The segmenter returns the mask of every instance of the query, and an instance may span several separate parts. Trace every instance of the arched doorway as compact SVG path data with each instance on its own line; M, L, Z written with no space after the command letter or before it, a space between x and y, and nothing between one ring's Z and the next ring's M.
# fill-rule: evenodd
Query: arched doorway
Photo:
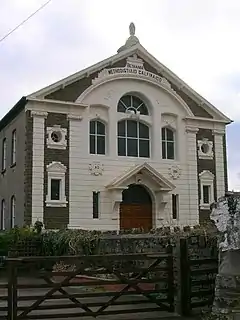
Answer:
M127 229L140 228L148 232L152 227L152 200L150 195L145 187L141 185L136 184L132 184L127 189L123 191L122 196L122 202L120 206L120 229Z

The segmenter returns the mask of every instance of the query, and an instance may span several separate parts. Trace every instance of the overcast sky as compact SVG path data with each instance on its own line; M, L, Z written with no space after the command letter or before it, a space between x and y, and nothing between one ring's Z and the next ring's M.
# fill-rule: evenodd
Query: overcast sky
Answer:
M230 189L240 190L240 152L238 148L240 131L240 46L239 38L240 24L240 0L153 0L149 1L135 0L122 1L104 0L52 0L47 6L10 36L0 43L0 95L1 99L0 118L23 96L28 94L116 53L117 49L124 44L127 37L129 24L132 20L136 26L136 33L142 45L160 61L228 116L236 122L228 127L228 157ZM43 4L47 0L0 0L0 38Z

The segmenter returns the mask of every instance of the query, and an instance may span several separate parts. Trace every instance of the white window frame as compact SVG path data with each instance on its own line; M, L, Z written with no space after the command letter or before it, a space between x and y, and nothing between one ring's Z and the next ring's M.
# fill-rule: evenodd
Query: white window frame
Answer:
M66 149L67 147L67 137L66 139L67 133L67 129L65 128L63 128L59 125L55 125L52 127L47 127L47 148L56 149ZM61 136L61 138L59 142L54 142L51 137L51 136L53 132L59 132Z
M10 202L11 208L11 226L9 227L13 228L15 227L16 211L16 199L14 195L11 198L11 204Z
M161 129L161 146L162 160L167 161L172 161L176 160L176 131L173 127L166 125L168 126L163 126ZM168 158L167 145L169 142L173 143L174 156L173 159ZM173 141L167 140L166 135L166 131L167 129L171 130L173 133ZM163 144L165 141L165 148L166 158L163 158L162 147L163 149ZM162 130L164 129L165 131L165 139L163 139L162 134Z
M6 170L7 160L7 141L5 137L2 141L2 171L5 171Z
M17 164L16 163L16 129L12 131L12 138L11 153L11 165Z
M200 202L200 208L204 210L208 210L210 209L210 205L214 202L214 174L212 173L208 170L204 170L199 174L200 184L200 191L201 195ZM209 186L209 203L204 203L203 194L203 186Z
M106 132L107 128L105 122L100 119L91 119L89 122L89 154L92 155L105 156L107 153L107 134ZM98 153L97 146L98 141L98 137L104 137L105 143L105 152L103 153ZM97 131L97 124L98 122L104 125L104 134L98 134ZM91 153L91 149L90 138L91 136L94 137L94 141L95 153ZM90 133L90 129L91 123L94 123L95 131L95 133Z
M48 182L47 189L47 193L45 202L47 207L66 207L67 203L65 191L65 177L67 168L60 162L55 162L55 161L47 165L46 171L47 169L47 176ZM58 200L52 200L51 197L51 180L55 179L60 180L60 199Z
M6 208L6 204L5 199L2 199L1 204L1 230L5 230L5 224Z

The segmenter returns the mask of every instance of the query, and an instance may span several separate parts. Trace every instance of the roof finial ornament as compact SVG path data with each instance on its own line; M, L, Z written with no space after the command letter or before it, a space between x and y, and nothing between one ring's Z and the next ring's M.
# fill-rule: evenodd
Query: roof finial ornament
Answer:
M135 36L135 25L132 21L129 26L129 30L130 36Z
M135 36L135 26L133 22L131 22L129 26L129 31L130 35L125 44L126 45L121 46L118 50L118 53L125 50L130 48L138 44L139 43L139 39Z

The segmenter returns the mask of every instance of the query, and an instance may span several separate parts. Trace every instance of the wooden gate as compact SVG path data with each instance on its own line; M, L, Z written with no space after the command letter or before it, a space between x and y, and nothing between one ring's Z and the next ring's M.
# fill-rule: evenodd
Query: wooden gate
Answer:
M0 290L7 290L6 294L1 296L0 305L0 319L38 319L90 317L104 316L104 319L120 319L119 314L135 314L144 319L143 314L159 317L159 312L174 312L174 291L172 247L168 246L166 253L152 254L136 254L93 256L42 257L9 258L7 261L8 265L8 284L0 284ZM66 266L71 266L71 271L52 271L55 264L61 262ZM164 288L156 289L156 283L164 284ZM1 305L5 302L5 306Z

